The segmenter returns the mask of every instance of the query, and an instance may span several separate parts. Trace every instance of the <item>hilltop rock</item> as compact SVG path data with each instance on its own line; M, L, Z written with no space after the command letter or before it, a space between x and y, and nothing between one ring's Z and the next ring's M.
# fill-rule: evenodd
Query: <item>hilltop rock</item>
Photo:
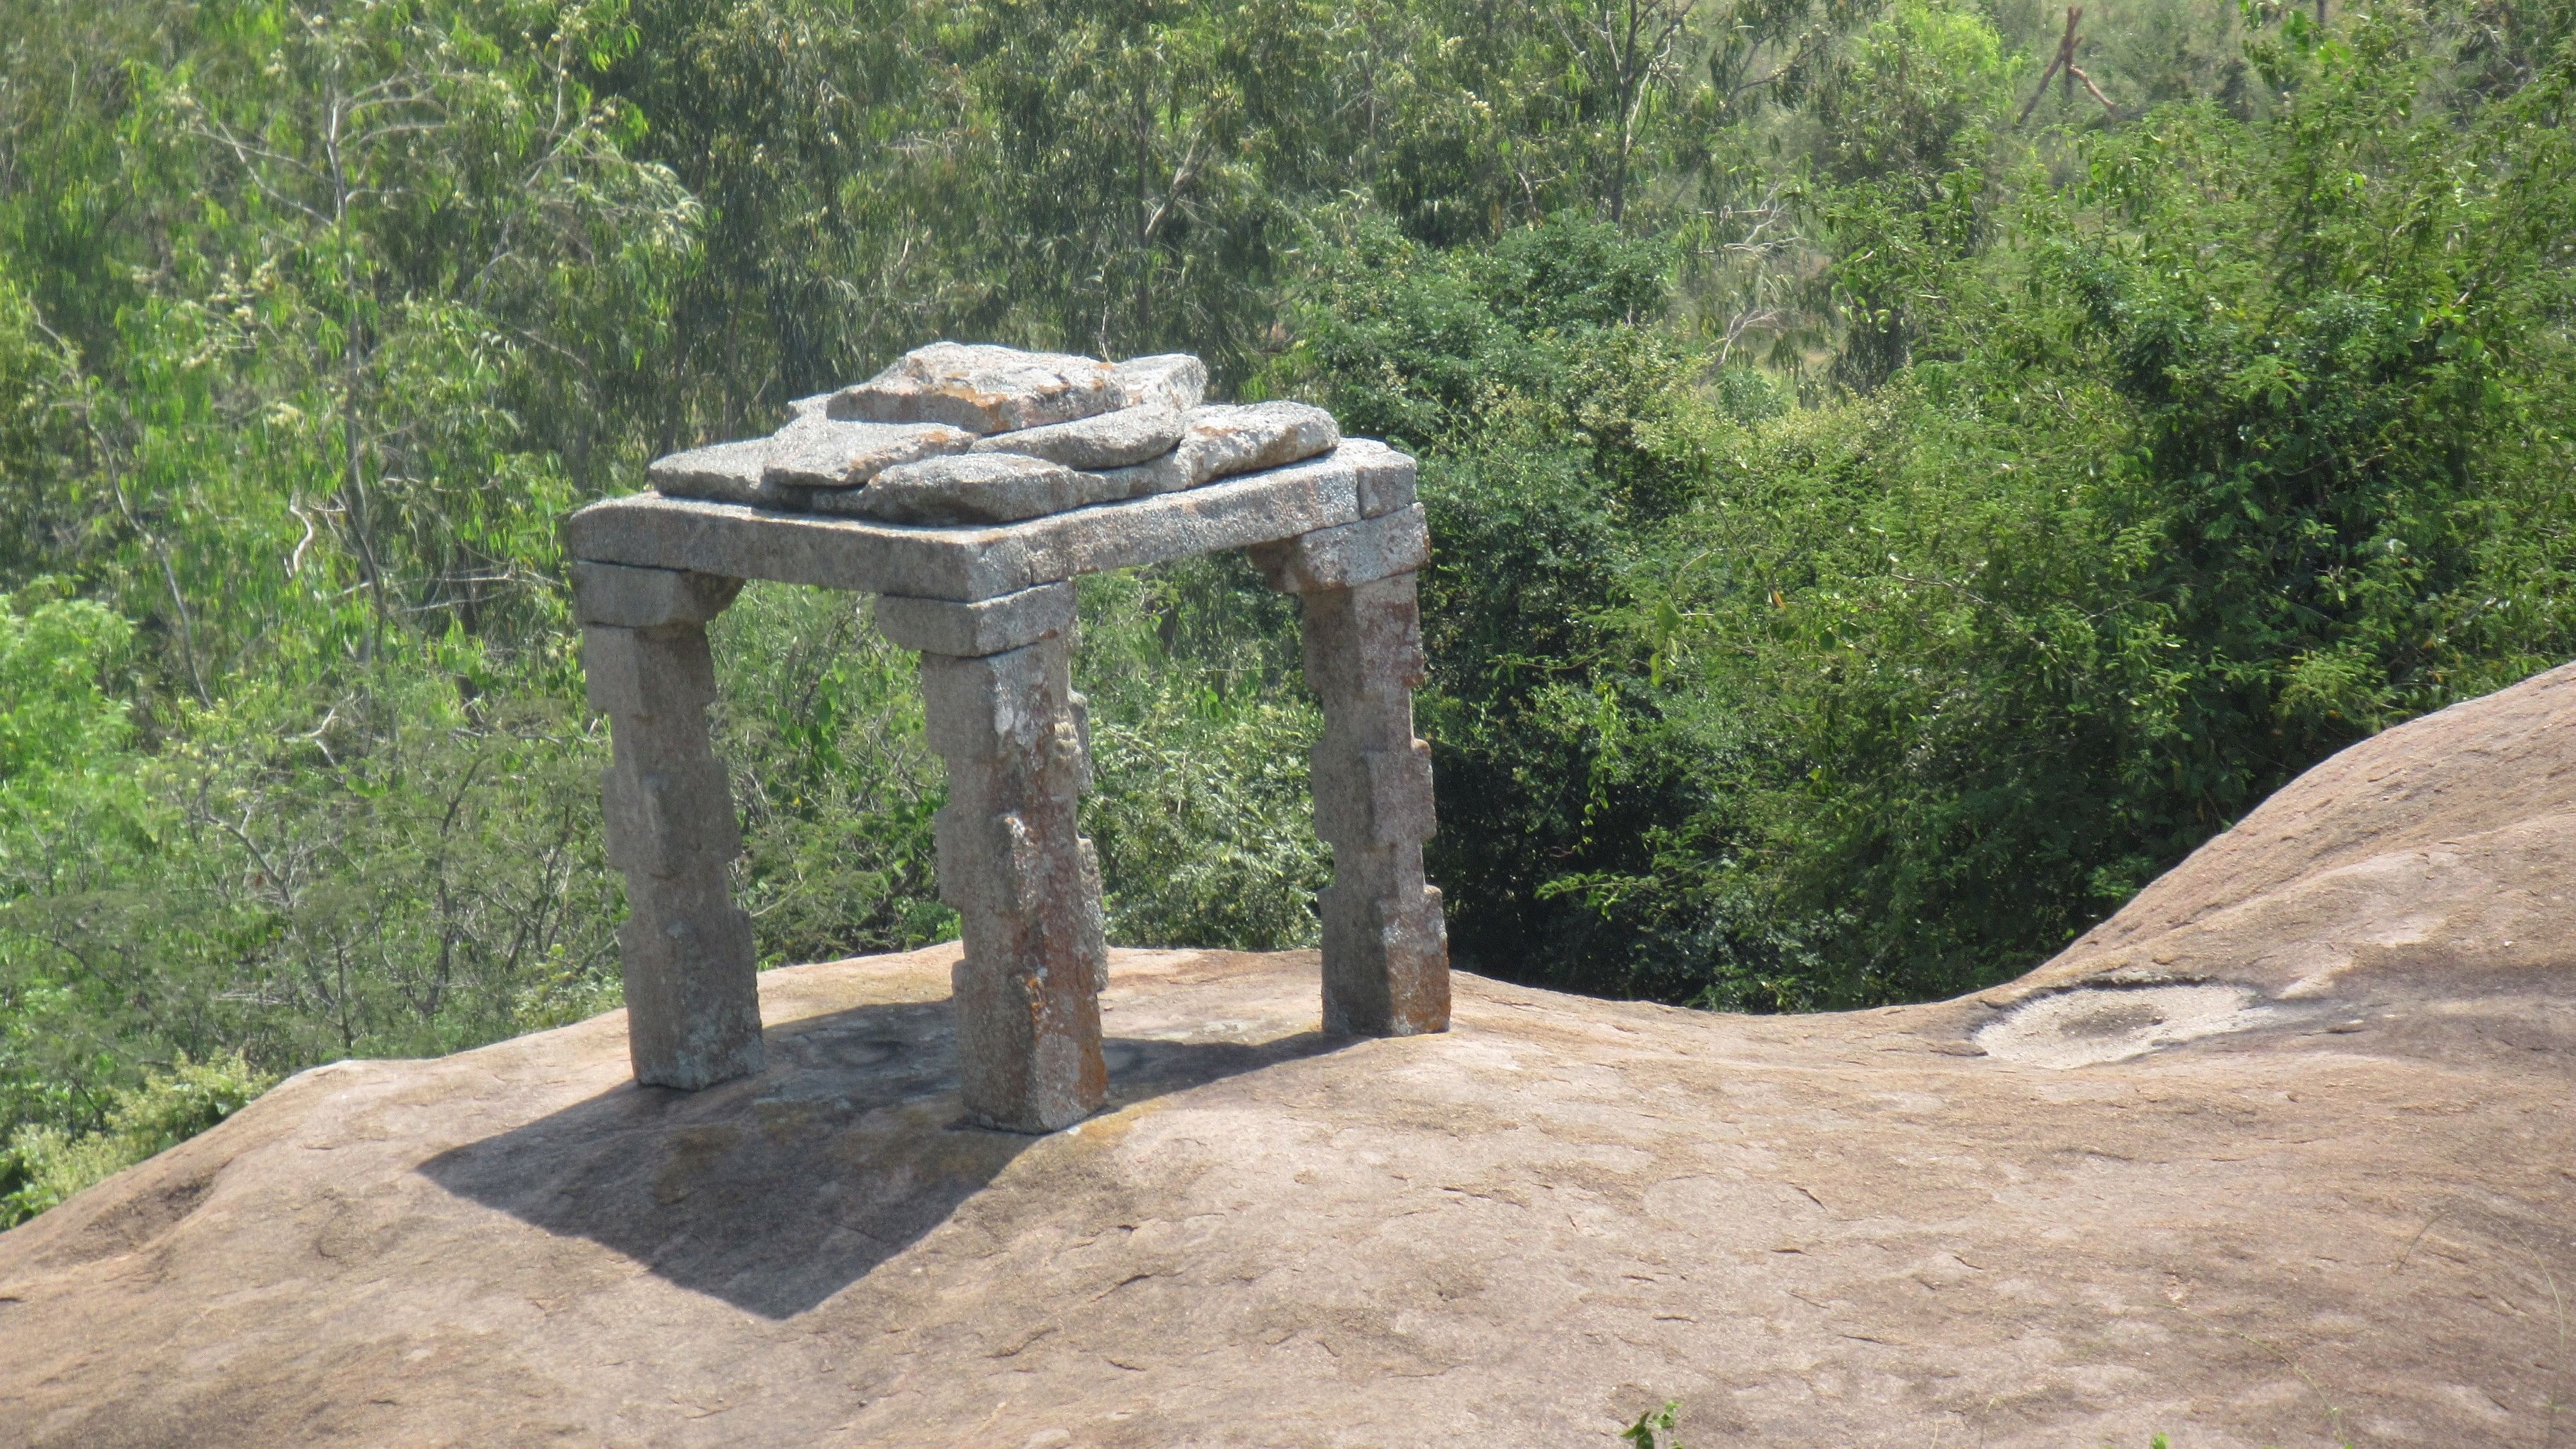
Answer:
M2028 978L1960 1001L1831 1016L1746 1018L1576 998L1461 976L1450 1034L1347 1042L1318 1034L1313 956L1118 951L1105 1004L1115 1099L1103 1115L1042 1139L961 1128L945 997L950 948L765 973L770 1070L696 1095L631 1086L618 1014L439 1060L350 1062L301 1074L223 1125L0 1237L0 1440L21 1445L1588 1445L1670 1397L1691 1445L2136 1446L2161 1430L2179 1446L2545 1444L2572 1378L2567 1299L2576 1293L2576 671L2560 670L2381 735L2318 767Z

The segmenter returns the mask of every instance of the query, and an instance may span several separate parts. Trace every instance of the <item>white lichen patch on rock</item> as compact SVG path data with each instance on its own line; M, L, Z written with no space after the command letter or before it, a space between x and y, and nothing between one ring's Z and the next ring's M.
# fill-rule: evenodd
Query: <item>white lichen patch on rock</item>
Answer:
M2266 1025L2277 1014L2254 989L2227 983L2187 983L2143 986L2086 987L2044 995L2028 1001L1974 1033L1974 1043L1996 1059L2062 1069L2127 1060L2175 1044Z

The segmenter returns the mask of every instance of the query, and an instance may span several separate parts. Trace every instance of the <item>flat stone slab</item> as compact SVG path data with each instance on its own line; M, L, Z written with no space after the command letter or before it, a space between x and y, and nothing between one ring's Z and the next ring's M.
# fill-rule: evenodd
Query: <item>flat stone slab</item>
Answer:
M1170 452L1185 434L1185 413L1160 402L1125 407L1076 421L986 436L973 443L973 452L1019 454L1050 460L1072 468L1094 470L1125 467ZM1130 491L1115 496L1133 496Z
M1112 365L1114 373L1131 406L1162 406L1184 414L1202 403L1208 378L1203 361L1193 354L1175 353L1139 357Z
M1303 462L1181 491L1091 506L1014 523L983 526L927 526L791 512L645 493L594 503L566 521L566 540L572 557L885 594L960 600L987 598L1085 574L1277 541L1358 520L1361 472L1383 479L1399 473L1393 452L1375 441L1355 440Z
M1128 405L1129 392L1110 363L1067 354L1035 353L993 345L940 342L913 350L871 379L833 393L825 408L830 418L887 423L938 422L986 434L1070 421Z
M657 459L648 466L648 480L655 491L665 496L774 508L802 508L804 491L772 482L767 479L767 465L773 439L765 437L712 444Z
M1168 453L1102 474L1119 496L1130 497L1195 488L1210 481L1287 464L1332 450L1340 440L1339 428L1328 412L1312 405L1290 402L1268 402L1259 404L1202 406L1189 413L1176 443Z
M943 525L1008 523L1058 513L1118 497L1095 478L1046 459L1013 453L975 453L905 464L880 473L869 486L847 492L816 495L811 505L815 511L873 518L896 523Z
M664 496L936 526L1007 523L1271 469L1328 452L1341 440L1335 421L1322 409L1294 402L1203 406L1207 375L1203 361L1189 354L1160 354L1114 363L1066 354L1025 352L995 345L940 342L916 349L863 384L790 401L788 422L772 436L698 447L653 462L651 484ZM1385 468L1363 466L1360 492L1363 513L1387 511Z
M763 466L762 483L775 486L833 490L858 488L892 468L922 460L966 452L978 439L975 433L941 423L876 423L835 421L821 416L799 416L773 436Z

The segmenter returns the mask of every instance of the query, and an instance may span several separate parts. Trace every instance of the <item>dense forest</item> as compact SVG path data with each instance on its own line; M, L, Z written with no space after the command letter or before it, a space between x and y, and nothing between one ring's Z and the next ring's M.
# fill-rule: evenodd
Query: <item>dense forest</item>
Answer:
M606 734L582 702L557 526L670 449L774 428L786 405L937 337L1209 358L1221 397L1305 397L1421 456L1437 556L1424 588L1442 830L1432 852L1462 966L1536 983L1733 1009L1800 1010L1932 997L2025 970L2308 764L2376 729L2576 656L2576 5L2567 0L2101 0L2078 16L2024 0L980 0L6 0L0 62L0 1224L219 1118L280 1073L345 1055L440 1053L614 1006L620 885L600 857L596 787ZM1121 944L1308 945L1327 860L1307 824L1294 605L1224 559L1086 582L1082 684L1094 700L1100 791L1087 805ZM754 586L720 622L721 734L749 844L738 882L770 964L940 940L929 822L941 791L909 670L842 596Z

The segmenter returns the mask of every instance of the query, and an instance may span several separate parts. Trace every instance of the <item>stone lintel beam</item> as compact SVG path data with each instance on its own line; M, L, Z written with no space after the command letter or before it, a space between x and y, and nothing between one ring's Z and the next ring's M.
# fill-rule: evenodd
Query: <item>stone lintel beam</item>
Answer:
M651 628L680 623L706 624L738 597L742 579L668 569L578 559L573 565L574 599L577 616L582 624L637 628Z
M1416 502L1417 460L1377 440L1344 439L1336 455L1355 470L1358 511L1362 517L1374 517L1412 506Z
M712 752L704 713L716 687L704 625L736 595L740 581L682 572L583 562L575 565L575 605L584 627L584 663L588 696L611 722L612 762L601 778L608 859L626 878L630 915L619 931L632 1060L639 1083L693 1089L756 1072L764 1062L749 918L731 900L726 870L742 846L724 771Z
M949 797L935 819L941 896L961 917L964 953L953 974L963 1098L969 1116L987 1126L1036 1133L1064 1127L1096 1111L1107 1093L1098 997L1105 983L1106 956L1097 855L1079 832L1075 809L1089 777L1081 699L1070 689L1070 617L1065 626L1023 646L971 658L928 651L920 655L926 734L947 765ZM897 642L972 634L963 623L929 624L900 608L887 632Z
M1274 588L1302 595L1341 589L1421 569L1428 557L1427 527L1422 506L1415 502L1395 511L1246 551Z
M1071 582L1051 584L975 602L961 602L890 595L878 597L874 611L877 628L891 643L917 652L963 658L991 655L1071 633L1075 624L1075 590Z

